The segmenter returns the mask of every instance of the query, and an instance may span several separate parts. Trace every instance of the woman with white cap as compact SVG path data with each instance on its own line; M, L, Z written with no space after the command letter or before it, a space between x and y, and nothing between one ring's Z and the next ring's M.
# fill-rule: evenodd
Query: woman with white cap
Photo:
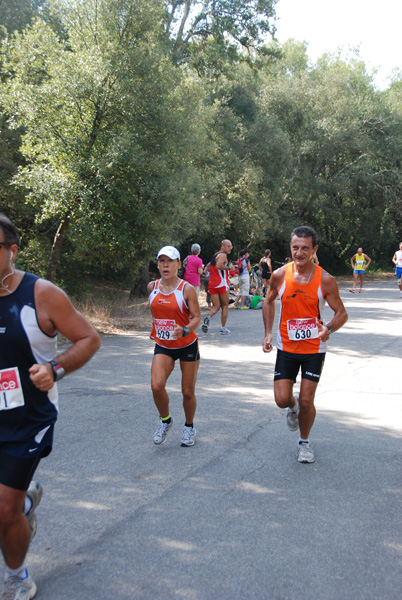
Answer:
M179 359L182 376L182 390L185 418L181 446L193 446L196 432L193 424L196 407L195 385L200 359L197 336L195 330L201 324L201 314L197 296L193 286L178 277L178 270L181 264L179 251L172 246L165 246L158 252L157 261L161 278L148 284L149 302L153 317L153 324L150 338L156 340L151 370L151 385L154 401L160 415L159 424L154 436L154 443L160 445L165 441L167 433L174 423L169 410L169 397L166 390L166 383L175 365L175 361Z

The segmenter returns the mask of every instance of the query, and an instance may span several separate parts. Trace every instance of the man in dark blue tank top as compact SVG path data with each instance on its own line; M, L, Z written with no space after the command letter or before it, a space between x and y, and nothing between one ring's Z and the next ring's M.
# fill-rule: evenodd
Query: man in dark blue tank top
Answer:
M58 411L57 381L67 374L78 369L89 360L99 347L100 343L99 335L89 322L76 310L65 293L52 283L15 268L14 263L19 247L19 234L13 223L4 215L0 213L0 544L6 565L6 569L3 596L11 599L22 598L32 599L35 595L36 587L25 566L25 557L31 540L36 531L35 509L41 500L43 489L32 478L40 460L51 452L54 426ZM58 331L73 343L65 352L56 357Z

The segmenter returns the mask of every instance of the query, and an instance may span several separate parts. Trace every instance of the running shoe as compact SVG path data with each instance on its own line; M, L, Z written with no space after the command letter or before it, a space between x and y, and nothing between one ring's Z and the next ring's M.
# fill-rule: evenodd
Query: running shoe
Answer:
M353 293L355 292L355 289L350 289L349 291Z
M204 319L203 323L201 328L204 333L207 333L210 325L211 318L207 315Z
M154 435L154 443L158 445L163 444L166 439L167 433L172 426L173 424L173 419L171 419L170 423L163 422L160 418L158 427Z
M230 330L226 327L222 327L219 332L222 335L227 335L231 333Z
M288 428L292 431L296 431L299 427L299 413L300 409L299 402L299 394L297 392L293 394L296 401L295 409L287 408L287 412L286 419Z
M359 293L362 293L363 290L361 289L359 289Z
M189 447L194 445L195 440L196 430L192 427L190 427L184 426L183 431L181 446L184 446Z
M37 521L35 511L40 502L42 498L43 492L43 487L38 483L32 480L29 486L27 491L27 495L32 502L32 506L27 515L26 515L28 522L30 530L30 542L36 534L37 526Z
M312 449L309 443L307 442L299 442L298 455L298 461L301 463L313 463L315 460L314 454Z
M31 600L35 595L37 590L37 586L26 571L26 577L22 579L17 577L10 577L4 582L3 593L1 597L4 600Z
M245 310L250 308L248 306L244 306L240 308L242 309L240 310Z

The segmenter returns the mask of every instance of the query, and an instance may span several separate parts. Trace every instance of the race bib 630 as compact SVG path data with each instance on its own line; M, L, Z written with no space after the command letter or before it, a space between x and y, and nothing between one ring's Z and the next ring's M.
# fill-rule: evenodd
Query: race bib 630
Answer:
M304 318L302 319L292 319L287 321L287 327L289 340L296 341L301 341L305 340L314 339L318 337L318 329L317 322L316 318Z

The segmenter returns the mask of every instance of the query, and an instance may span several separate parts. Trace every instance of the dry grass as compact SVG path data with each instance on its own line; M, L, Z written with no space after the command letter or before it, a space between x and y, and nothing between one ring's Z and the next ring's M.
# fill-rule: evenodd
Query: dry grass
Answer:
M77 306L81 313L84 314L100 333L107 334L117 334L122 335L131 333L133 331L150 330L152 319L147 298L129 298L129 291L97 286L86 297L84 301L77 302Z
M152 317L147 297L139 298L130 298L129 291L102 286L94 286L93 290L87 294L85 300L76 302L75 303L79 311L92 323L99 333L106 334L116 334L120 335L129 334L135 331L150 331L152 326ZM199 301L202 309L207 307L205 292L201 291Z
M102 286L95 286L93 290L87 294L85 301L75 302L77 307L97 329L102 334L128 335L134 331L151 331L152 317L147 298L129 298L129 291ZM366 283L394 278L394 273L368 273L365 277ZM207 307L205 291L201 290L199 300L201 308L204 312ZM352 283L353 277L336 277L339 286Z

